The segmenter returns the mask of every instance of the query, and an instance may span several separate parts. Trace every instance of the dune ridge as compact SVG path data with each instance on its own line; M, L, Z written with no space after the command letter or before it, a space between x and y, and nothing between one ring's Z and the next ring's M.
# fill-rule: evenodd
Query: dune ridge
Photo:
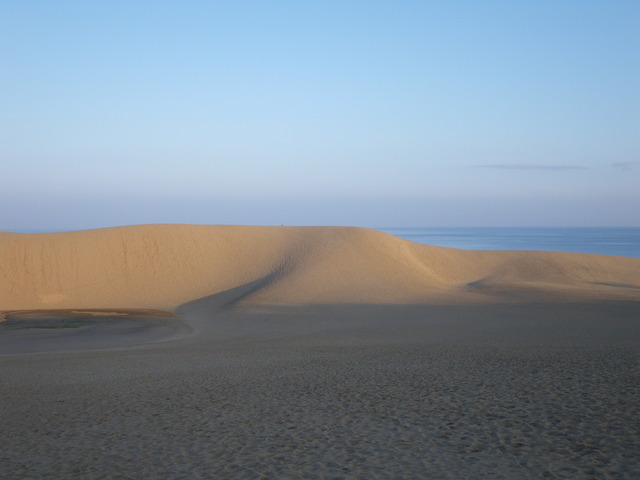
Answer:
M640 300L640 259L573 253L514 251L468 251L418 244L370 229L351 227L275 227L176 225L141 225L61 233L33 234L1 233L0 238L0 310L51 308L147 308L208 314L223 306L236 305L248 306L358 303L377 304L418 304L497 302L545 299L617 299Z

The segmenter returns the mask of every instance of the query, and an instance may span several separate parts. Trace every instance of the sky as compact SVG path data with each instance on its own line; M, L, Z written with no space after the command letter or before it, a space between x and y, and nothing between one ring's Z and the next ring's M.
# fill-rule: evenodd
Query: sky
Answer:
M76 229L147 223L201 223L205 224L411 226L640 226L640 1L586 0L306 1L0 0L0 229Z

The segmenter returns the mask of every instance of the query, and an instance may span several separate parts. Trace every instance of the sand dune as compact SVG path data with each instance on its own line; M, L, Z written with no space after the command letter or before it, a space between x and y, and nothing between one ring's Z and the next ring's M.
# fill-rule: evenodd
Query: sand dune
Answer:
M3 387L0 399L0 420L6 440L0 458L0 471L14 479L157 478L565 478L640 478L638 398L640 394L640 259L562 253L467 251L426 246L367 229L155 225L50 234L0 233L0 312L7 320L0 324L0 365ZM181 315L134 311L128 309L177 310Z
M42 234L1 233L0 238L0 310L51 308L147 308L209 313L225 305L382 304L441 304L563 299L640 299L640 259L569 253L508 251L468 251L421 245L370 229L339 227L269 227L170 225L144 225L73 232Z

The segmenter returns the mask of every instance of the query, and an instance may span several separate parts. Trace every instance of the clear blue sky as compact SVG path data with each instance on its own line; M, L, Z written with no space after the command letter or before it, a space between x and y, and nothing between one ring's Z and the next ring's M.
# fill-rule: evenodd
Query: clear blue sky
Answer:
M0 228L84 228L137 223L343 224L370 226L509 226L640 225L640 2L634 0L374 1L100 1L0 0Z

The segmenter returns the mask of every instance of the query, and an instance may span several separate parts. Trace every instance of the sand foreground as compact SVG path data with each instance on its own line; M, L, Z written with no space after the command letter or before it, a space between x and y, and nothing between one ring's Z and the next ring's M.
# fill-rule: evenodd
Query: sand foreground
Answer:
M0 233L0 307L7 321L0 323L0 419L4 440L0 455L0 471L7 478L636 478L640 477L640 259L542 252L470 252L419 245L367 229L325 228L169 226L163 225L35 235ZM149 309L177 312L177 316L161 314L121 309ZM39 328L47 319L64 328Z

